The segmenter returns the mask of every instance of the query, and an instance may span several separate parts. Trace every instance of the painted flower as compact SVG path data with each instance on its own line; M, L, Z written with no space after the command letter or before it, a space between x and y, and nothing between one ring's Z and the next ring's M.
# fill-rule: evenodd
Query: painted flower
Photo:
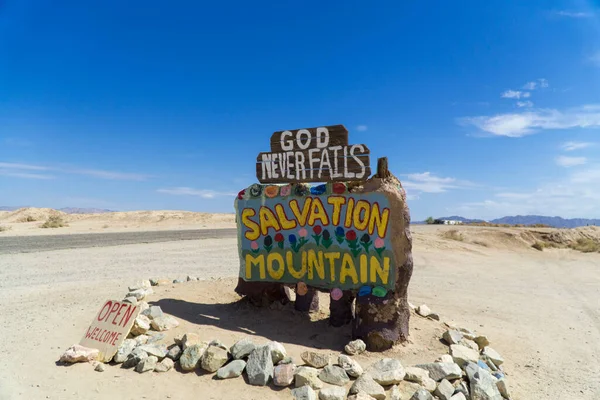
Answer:
M250 245L251 249L254 250L258 250L259 246L257 242L256 241L252 241Z
M324 240L329 240L331 238L330 233L328 230L323 230L322 235Z
M291 185L288 184L280 187L280 196L286 196L290 195L291 191Z
M376 249L381 248L385 246L385 243L383 239L378 237L379 238L376 238L374 242L374 246Z
M273 238L269 235L267 235L264 239L264 245L267 246L271 246L273 243Z
M313 232L317 235L321 234L323 230L321 226L317 225L318 226L314 226L312 230L313 230Z
M346 192L346 186L344 183L336 182L332 184L334 185L333 186L332 189L333 193L338 194L342 194Z
M308 185L300 183L301 184L296 184L294 187L294 194L301 197L305 196L310 193L310 189Z
M249 192L252 197L257 197L261 196L263 189L262 185L258 184L252 184L248 189Z
M302 238L306 237L308 234L307 230L304 228L302 228L298 231L298 235Z
M339 226L335 229L335 232L336 236L344 236L344 231L343 227Z
M272 198L276 197L279 192L279 187L275 185L273 185L265 187L264 191L266 196L270 198Z
M357 238L356 232L352 230L348 230L350 231L346 232L346 239L350 241L356 240Z
M245 196L246 192L246 189L244 189L239 192L237 197L239 198L237 199L243 200Z
M360 238L361 242L366 243L370 242L370 236L366 233Z
M284 241L284 237L281 233L277 233L274 238L275 242L279 243Z
M325 184L321 184L321 185L314 186L310 188L310 193L314 195L320 195L325 193L326 191L326 186Z
M294 234L290 234L288 238L289 242L293 244L297 242L297 239L295 235Z

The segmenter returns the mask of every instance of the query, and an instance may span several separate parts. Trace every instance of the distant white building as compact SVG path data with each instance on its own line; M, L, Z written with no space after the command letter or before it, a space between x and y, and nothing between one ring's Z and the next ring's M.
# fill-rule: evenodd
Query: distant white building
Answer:
M463 222L459 220L442 220L442 223L446 225L458 225L463 224Z

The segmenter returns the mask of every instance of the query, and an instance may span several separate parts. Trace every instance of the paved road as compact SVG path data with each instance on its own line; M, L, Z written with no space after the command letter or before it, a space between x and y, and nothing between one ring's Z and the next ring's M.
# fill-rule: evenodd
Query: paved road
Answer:
M237 229L203 229L201 230L177 230L109 233L54 235L32 236L20 236L0 238L0 254L15 253L25 253L66 249L114 246L128 244L166 242L172 241L235 237Z

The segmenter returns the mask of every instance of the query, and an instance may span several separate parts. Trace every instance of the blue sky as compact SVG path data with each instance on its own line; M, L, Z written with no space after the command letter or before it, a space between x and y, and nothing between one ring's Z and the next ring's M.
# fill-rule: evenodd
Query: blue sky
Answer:
M413 219L454 214L485 218L531 213L569 217L600 217L600 5L589 1L395 1L365 2L353 1L207 2L3 0L0 4L0 205L50 207L97 207L121 210L166 209L233 212L233 193L256 181L254 166L257 153L269 150L269 135L278 130L343 123L350 131L350 143L366 143L371 149L373 167L377 157L388 156L391 170L404 182Z

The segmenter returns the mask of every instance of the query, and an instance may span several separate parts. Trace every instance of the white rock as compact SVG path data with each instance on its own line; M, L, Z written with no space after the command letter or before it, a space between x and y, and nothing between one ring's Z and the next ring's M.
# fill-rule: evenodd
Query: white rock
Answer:
M454 344L450 346L450 353L452 356L455 363L462 367L464 365L469 362L477 362L479 358L479 353L473 349L460 345Z
M100 372L104 372L105 370L105 364L103 363L98 363L95 368L95 371Z
M449 399L452 400L467 400L464 394L460 392L459 392L455 394Z
M150 321L147 316L142 315L138 315L136 318L132 328L130 332L133 336L137 336L145 334L151 329Z
M156 372L163 373L161 372L166 372L172 369L174 365L174 361L172 359L168 358L164 358L162 361L157 364L154 370Z
M323 382L319 378L319 370L315 368L311 367L301 366L296 369L294 376L295 386L298 387L305 386L309 386L316 390L323 388Z
M463 335L460 331L456 330L447 330L443 335L443 339L450 345L455 344L459 344L462 339L463 339Z
M285 358L287 355L286 349L284 347L281 343L274 341L270 341L267 345L271 352L272 360L273 364L276 364Z
M319 391L319 400L342 400L346 399L347 390L343 387L335 386L330 387L325 387Z
M404 380L414 382L424 387L429 391L432 392L436 389L437 385L435 381L429 377L429 371L416 367L408 367L404 369L406 373Z
M155 318L162 317L164 314L160 306L150 306L149 308L141 312L141 314L146 316L151 320Z
M149 308L150 307L148 303L144 301L141 301L137 304L140 310L140 313Z
M404 368L399 360L388 358L384 358L369 367L366 372L378 383L381 385L392 385L401 382L405 376Z
M91 361L96 360L99 354L99 350L85 347L77 344L75 344L65 351L65 353L60 357L60 361L68 363L87 362Z
M154 370L158 362L158 358L154 356L150 356L145 359L140 361L135 367L135 371L139 373L142 373Z
M443 355L436 360L436 362L450 363L454 363L454 361L451 355L447 354L446 354L444 355Z
M291 393L295 400L316 400L317 398L315 391L310 387L308 386L304 386L292 390Z
M201 340L199 335L195 333L185 333L181 340L181 345L183 350L192 345L202 343L202 340Z
M452 396L454 393L455 389L453 385L447 380L443 379L439 384L435 390L434 393L440 400L449 400Z
M143 300L146 296L146 290L144 289L136 289L138 290L130 291L131 292L127 293L126 298L129 297L135 297L137 301Z
M416 311L420 316L427 317L432 313L428 306L424 304L418 307L417 307Z
M152 319L151 324L152 328L157 331L166 331L173 328L178 327L179 323L174 317L167 315L166 315Z
M131 296L127 297L126 296L123 300L123 302L128 303L133 305L137 305L138 303L137 299L135 297Z
M489 346L487 346L483 349L482 353L483 355L488 357L496 366L502 365L504 361L500 354L494 350L494 349Z
M120 363L124 362L135 348L137 344L135 339L125 339L123 343L119 347L116 354L114 355L113 360L116 363Z
M343 368L348 375L352 377L357 378L363 374L363 369L359 363L355 360L348 356L343 354L338 357L338 365Z
M491 374L482 368L479 368L477 372L473 375L473 379L471 379L470 384L471 400L502 400L502 396Z
M452 380L460 378L462 375L462 371L460 367L455 363L434 363L415 365L418 367L429 371L429 374L432 379L438 382L444 379Z
M366 344L361 339L357 339L357 340L352 341L347 344L344 349L347 354L352 355L357 355L363 353L366 349Z
M147 343L150 337L149 336L144 334L145 335L140 335L134 338L137 346L142 345Z
M479 353L479 346L472 340L468 340L470 339L463 338L458 344L469 348Z
M228 379L235 378L241 376L246 366L246 362L243 360L233 360L232 362L220 368L217 372L216 377L219 379Z
M373 379L368 373L364 373L354 382L350 389L350 394L357 394L364 393L378 400L385 400L386 396L384 388Z
M345 370L338 366L332 365L328 365L319 373L318 377L324 382L334 385L339 386L343 386L347 384L350 380Z

